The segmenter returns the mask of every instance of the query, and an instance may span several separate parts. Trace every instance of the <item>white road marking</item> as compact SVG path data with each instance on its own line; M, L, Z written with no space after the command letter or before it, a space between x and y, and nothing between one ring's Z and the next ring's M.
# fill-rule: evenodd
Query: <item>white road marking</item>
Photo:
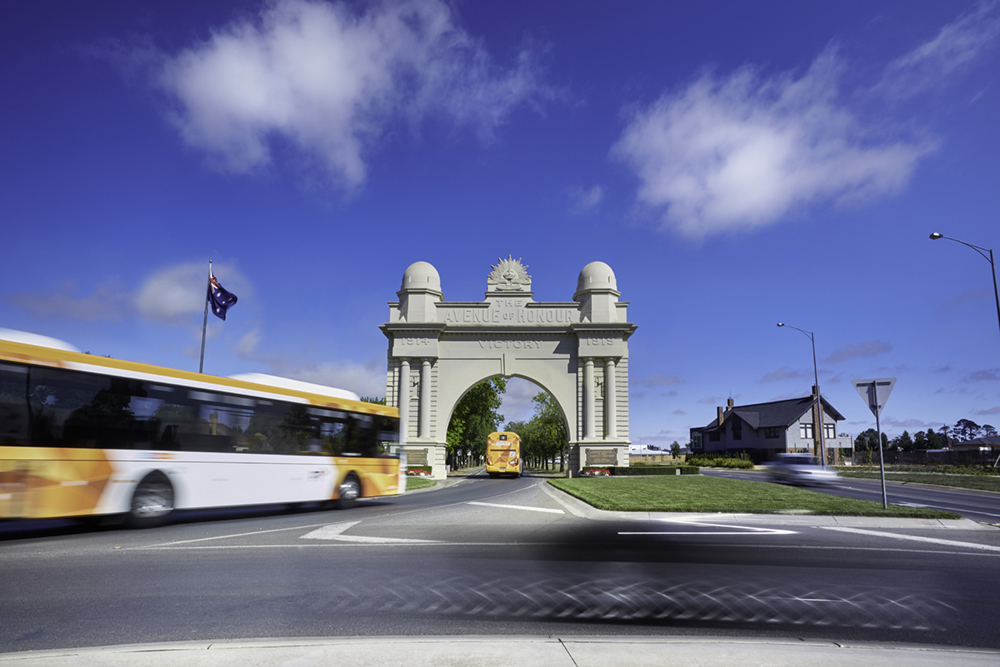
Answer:
M266 530L261 530L243 533L222 535L210 537L178 541L159 544L149 548L154 548L199 542L257 535L269 533L318 527L323 526L328 524L314 524L303 526L294 526L285 528Z
M566 514L562 509L556 509L533 507L516 505L500 504L481 502L472 501L466 504L481 506L530 511L560 514Z
M618 535L686 535L690 536L721 535L749 535L753 534L776 535L787 535L796 534L796 531L748 526L737 526L704 522L698 519L661 519L666 523L671 523L695 527L706 527L734 529L734 532L718 531L709 532L701 531L679 531L667 532L663 531L619 532Z
M360 521L335 524L329 524L302 536L301 539L329 540L344 542L366 543L373 544L402 544L425 543L440 543L440 541L434 540L361 536L351 536L341 534L345 531L361 523Z
M867 535L913 541L924 542L956 547L961 547L1000 552L1000 547L995 546L941 539L900 534L846 527L840 527L822 526L823 529Z

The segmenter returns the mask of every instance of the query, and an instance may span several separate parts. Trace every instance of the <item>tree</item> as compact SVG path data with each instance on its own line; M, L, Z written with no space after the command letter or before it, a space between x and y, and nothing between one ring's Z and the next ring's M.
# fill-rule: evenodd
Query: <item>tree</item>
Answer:
M459 462L469 464L482 459L485 454L486 440L490 433L497 431L504 418L498 413L506 387L506 380L502 378L494 378L482 382L471 388L459 401L450 417L446 438L449 464L459 468Z
M951 430L951 432L955 439L959 441L966 441L974 439L979 435L981 428L978 424L971 420L967 419L960 419Z
M855 440L855 450L874 451L878 449L878 435L875 429L868 429L857 436ZM881 441L883 450L888 448L889 442L887 435L883 432L881 435Z
M671 456L678 458L681 454L681 447L677 441L674 441L670 447Z
M535 405L535 413L532 422L536 429L535 437L537 438L539 451L543 459L553 461L558 454L560 458L559 470L562 471L566 462L566 447L568 439L565 423L561 410L551 395L544 391L535 395L532 400Z
M907 431L905 429L902 434L893 440L893 448L902 451L911 451L915 448L914 443Z

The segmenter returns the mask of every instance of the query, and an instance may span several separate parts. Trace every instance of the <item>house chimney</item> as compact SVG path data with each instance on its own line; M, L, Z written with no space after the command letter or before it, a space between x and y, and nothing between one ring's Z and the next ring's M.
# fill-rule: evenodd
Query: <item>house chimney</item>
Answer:
M732 410L734 407L734 402L732 398L730 397L727 401L727 410Z
M813 385L815 386L812 386L812 398L816 398L818 395L819 390L818 386Z
M724 410L721 406L717 406L717 425L721 425L723 422Z

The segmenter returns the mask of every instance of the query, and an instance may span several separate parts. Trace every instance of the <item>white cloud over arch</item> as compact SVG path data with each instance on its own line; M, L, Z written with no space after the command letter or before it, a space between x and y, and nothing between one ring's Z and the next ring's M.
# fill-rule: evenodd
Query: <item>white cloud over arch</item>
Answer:
M457 24L448 5L438 0L411 0L353 5L312 0L275 0L255 17L234 20L204 42L163 60L158 83L176 101L175 122L187 144L208 154L217 168L241 174L268 166L277 145L289 146L301 156L317 163L332 183L349 190L365 182L367 171L366 154L395 121L415 127L428 118L470 128L487 142L516 108L533 105L549 95L540 81L534 52L525 48L508 69L496 65L482 43Z
M638 202L659 213L664 227L696 240L716 234L764 227L805 206L826 202L861 202L898 193L906 186L920 159L935 148L933 142L922 140L887 139L865 124L838 92L845 65L834 48L827 48L804 74L784 73L768 77L748 66L722 77L707 72L687 86L665 94L650 105L634 110L612 152L639 177Z

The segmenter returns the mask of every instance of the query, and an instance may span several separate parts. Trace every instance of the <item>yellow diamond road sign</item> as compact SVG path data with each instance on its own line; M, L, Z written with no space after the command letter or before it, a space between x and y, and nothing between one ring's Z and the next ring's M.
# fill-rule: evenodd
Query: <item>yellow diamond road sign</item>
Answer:
M866 403L874 416L879 417L882 410L895 384L897 379L893 378L868 379L856 380L852 381L852 383L862 398Z

